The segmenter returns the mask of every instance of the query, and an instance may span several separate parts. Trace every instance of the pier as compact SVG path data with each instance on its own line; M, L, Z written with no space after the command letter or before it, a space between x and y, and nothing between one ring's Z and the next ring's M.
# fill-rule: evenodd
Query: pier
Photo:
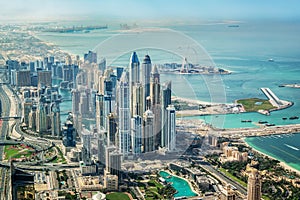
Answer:
M261 88L261 90L269 100L269 101L274 107L278 107L278 108L284 105L284 102L277 97L269 88Z
M269 110L271 111L278 110L287 108L293 105L293 102L288 101L279 99L269 88L261 88L261 90L269 100L270 103L275 107L277 108L274 109Z

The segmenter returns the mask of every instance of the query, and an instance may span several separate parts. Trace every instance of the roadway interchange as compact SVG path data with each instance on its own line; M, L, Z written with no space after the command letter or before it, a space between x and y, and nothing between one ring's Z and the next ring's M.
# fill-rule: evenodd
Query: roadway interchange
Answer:
M2 147L2 154L3 152L3 147L6 143L7 145L14 144L24 144L30 146L36 150L37 156L40 160L37 162L30 162L26 163L22 162L23 163L14 162L14 166L22 166L22 168L26 168L23 166L27 166L31 169L37 169L39 166L42 170L50 166L40 166L47 161L44 157L44 152L55 146L54 142L50 140L40 137L31 135L26 133L27 132L22 131L20 127L21 121L20 117L10 117L10 120L14 121L3 121L3 124L7 124L6 132L2 132L3 137L0 141L0 147ZM21 104L17 94L14 93L11 88L7 85L1 84L1 94L6 100L5 105L9 105L8 108L11 108L11 102L16 105L14 109L10 109L10 114L6 113L5 116L22 116L22 111ZM6 140L7 135L14 138L13 140ZM8 166L8 164L4 162L0 162L3 166ZM14 98L11 97L14 96Z
M54 165L47 163L43 163L47 161L45 160L43 153L54 146L54 142L50 140L43 138L29 135L24 132L20 129L20 125L21 121L20 117L15 116L22 116L22 110L20 102L17 95L6 83L0 85L0 97L2 108L2 114L1 118L2 124L0 127L0 173L1 177L0 182L0 200L4 200L11 199L10 194L10 163L4 160L4 149L5 145L24 144L29 145L35 149L38 157L38 161L34 162L14 162L14 166L20 169L35 171L53 170L71 168L76 168L80 165ZM8 140L8 136L12 137L14 131L19 136L20 137ZM13 103L15 106L11 107Z

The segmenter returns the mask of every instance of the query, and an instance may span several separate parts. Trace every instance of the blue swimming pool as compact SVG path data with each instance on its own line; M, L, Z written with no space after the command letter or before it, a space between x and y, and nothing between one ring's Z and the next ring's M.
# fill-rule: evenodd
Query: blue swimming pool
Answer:
M175 199L177 197L191 197L196 196L198 195L194 192L192 190L190 186L187 181L183 179L176 176L174 176L170 174L169 173L164 171L160 171L159 174L159 175L165 179L167 183L171 182L172 187L174 187L177 191L178 192L174 195Z

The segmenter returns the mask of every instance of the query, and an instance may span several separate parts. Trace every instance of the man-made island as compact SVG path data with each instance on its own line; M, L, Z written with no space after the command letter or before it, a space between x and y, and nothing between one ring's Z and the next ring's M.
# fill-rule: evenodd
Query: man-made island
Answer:
M296 88L300 88L300 84L294 83L296 84L285 84L279 85L279 87L283 87Z
M173 97L172 99L173 103L178 111L177 114L179 116L193 116L202 115L223 114L227 114L245 112L257 112L265 115L269 115L272 111L284 109L289 107L293 105L293 102L291 102L279 99L269 88L261 88L261 91L265 94L268 99L250 98L237 100L233 103L219 103L205 102L197 100L193 100L179 97Z
M162 73L170 73L189 74L231 74L231 72L227 70L220 68L219 68L212 66L204 66L197 64L192 64L188 62L186 58L184 58L182 64L174 63L166 63L162 65L159 65L160 71Z
M106 25L104 26L78 26L66 27L56 28L46 29L45 32L51 32L66 33L83 32L89 32L93 30L106 29L109 27Z

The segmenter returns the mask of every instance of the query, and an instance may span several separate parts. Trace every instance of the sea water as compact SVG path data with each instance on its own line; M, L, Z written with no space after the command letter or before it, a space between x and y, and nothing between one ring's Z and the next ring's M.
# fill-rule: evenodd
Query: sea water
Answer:
M225 88L224 96L226 101L221 103L232 103L238 99L257 97L260 98L266 98L260 90L263 87L268 87L281 99L294 102L292 107L280 111L272 112L270 116L266 116L256 113L244 113L237 115L225 115L223 123L213 125L223 128L254 127L257 122L261 120L278 125L282 125L299 123L300 120L282 120L282 117L300 116L300 89L293 88L279 87L279 85L295 83L299 82L300 68L300 23L296 22L270 22L266 23L252 22L243 22L237 27L230 27L226 24L211 24L171 26L167 27L183 33L195 40L205 49L212 58L217 67L222 67L233 72L231 75L221 75L222 82L217 84ZM37 36L41 39L56 44L62 49L72 53L81 55L89 50L93 49L100 43L111 36L115 35L117 27L93 31L89 33L42 33ZM213 84L213 81L205 82L202 75L193 75L161 74L161 81L172 80L172 89L173 95L188 98L201 100L211 102L212 99L211 92L209 92L207 84ZM145 53L149 53L154 64L161 64L167 62L169 57L171 63L178 60L168 54L150 50L138 52L139 57L141 61ZM130 54L126 54L116 61L117 65L127 66ZM202 119L208 122L214 123L213 117L192 117ZM241 120L252 120L253 123L242 123ZM276 62L268 62L271 57Z
M300 134L298 133L296 134L289 134L273 135L258 137L249 137L245 139L245 142L257 150L262 152L275 158L285 163L293 168L298 170L299 172L300 170L300 143L299 145L300 138Z

